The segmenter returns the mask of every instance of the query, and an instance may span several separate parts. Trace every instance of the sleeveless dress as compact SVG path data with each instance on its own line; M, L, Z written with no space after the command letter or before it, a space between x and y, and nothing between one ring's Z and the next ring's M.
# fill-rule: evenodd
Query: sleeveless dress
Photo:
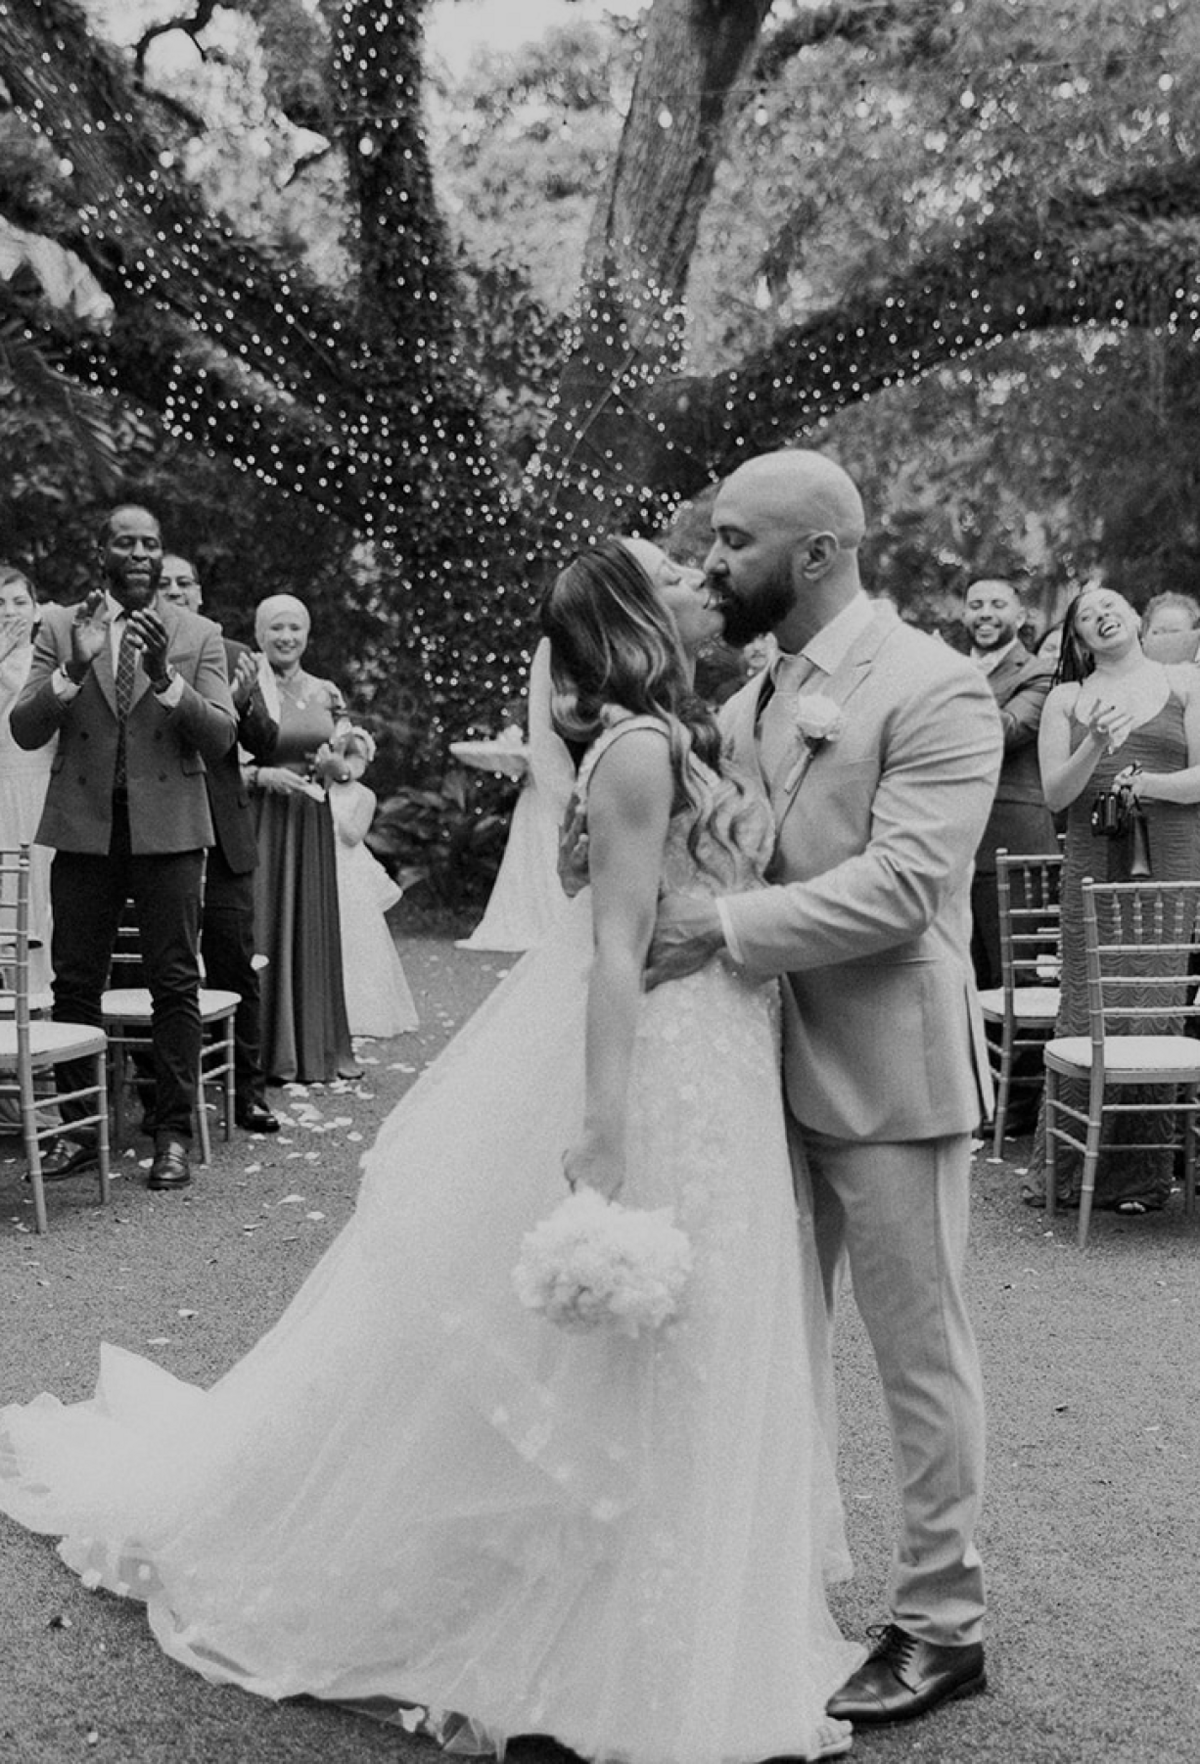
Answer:
M269 1081L329 1082L356 1071L345 1004L333 821L327 797L256 791L259 862L255 873L256 943L269 962L261 975L261 1059ZM305 775L318 746L331 739L344 704L333 683L299 673L299 699L280 693L280 734L270 763Z
M1092 834L1090 816L1093 801L1131 762L1153 772L1177 772L1188 765L1183 705L1173 688L1162 710L1135 730L1116 753L1102 755L1087 786L1068 808L1062 884L1062 989L1056 1035L1087 1034L1088 1014L1081 884L1087 876L1098 882L1124 882L1132 879L1133 837L1111 838ZM1172 1186L1173 1160L1169 1143L1175 1127L1172 1114L1134 1113L1108 1118L1096 1181L1095 1205L1111 1209L1130 1201L1152 1209L1164 1205ZM1151 877L1158 881L1188 881L1200 878L1200 807L1146 799L1143 805L1147 829ZM1077 1203L1083 1156L1060 1142L1057 1156L1059 1195L1064 1204ZM1026 1190L1031 1197L1044 1195L1045 1129L1043 1104L1031 1154ZM1122 1102L1167 1100L1169 1093L1158 1087L1125 1090ZM1086 1108L1086 1084L1062 1081L1062 1099ZM1138 1024L1143 1033L1172 1027L1148 1018ZM1158 1141L1162 1149L1125 1149L1130 1141ZM1072 751L1084 738L1085 730L1072 719ZM1131 994L1131 1004L1144 1004L1149 996ZM1152 997L1161 1000L1161 987Z
M388 1038L417 1029L420 1020L386 914L401 898L402 891L366 845L365 837L371 826L377 800L373 791L358 780L330 784L328 798L334 824L340 934L345 1002L351 1036Z
M270 1333L208 1392L186 1385L137 1355L105 1345L95 1400L65 1408L50 1396L0 1410L0 1508L33 1530L65 1535L59 1553L88 1584L143 1601L162 1649L206 1677L274 1698L305 1694L413 1725L417 1718L454 1750L500 1749L512 1735L551 1735L584 1757L630 1764L743 1764L811 1751L827 1699L862 1658L831 1620L823 1582L848 1568L832 1464L813 1385L825 1360L815 1251L798 1226L781 1108L775 989L750 983L723 960L645 997L636 1035L624 1204L673 1208L696 1258L682 1315L650 1336L565 1332L520 1307L510 1277L524 1234L565 1196L560 1159L581 1128L591 911L586 890L399 1103L367 1157L358 1211ZM713 835L733 812L731 788L707 773L705 813L679 812L670 827L663 882L702 894L755 883L770 846L769 814L759 803L735 857ZM593 747L586 777L618 729Z
M42 814L58 737L30 752L19 747L11 734L11 711L28 678L33 652L32 645L23 645L0 662L0 845L10 849L30 841L30 923L32 935L39 939L39 946L30 951L29 978L32 993L48 993L51 985L50 947L51 937L50 872L53 854L49 848L33 844Z

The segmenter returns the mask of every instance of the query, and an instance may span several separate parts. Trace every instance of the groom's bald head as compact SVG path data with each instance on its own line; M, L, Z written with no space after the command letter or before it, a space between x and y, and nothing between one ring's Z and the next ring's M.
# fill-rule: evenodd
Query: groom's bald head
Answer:
M856 552L865 534L865 516L861 497L852 479L839 464L812 450L789 449L763 455L738 467L722 485L717 501L730 494L780 530L789 530L798 538L819 533L830 533L841 551Z
M706 563L714 591L724 606L727 640L737 646L773 628L787 648L797 648L848 604L860 588L857 553L865 533L865 518L859 490L841 466L814 451L791 449L760 456L738 467L719 487L711 515L715 539Z

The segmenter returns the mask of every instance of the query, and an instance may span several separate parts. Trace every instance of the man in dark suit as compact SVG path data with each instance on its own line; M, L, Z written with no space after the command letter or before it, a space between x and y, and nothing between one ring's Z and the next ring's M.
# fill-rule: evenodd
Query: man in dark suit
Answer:
M155 1189L178 1190L191 1181L190 1150L200 1044L198 939L204 853L214 839L204 766L219 761L235 741L236 723L219 628L178 606L154 606L163 556L159 523L145 507L125 505L112 510L99 537L100 587L75 608L45 607L27 683L11 715L17 745L34 750L58 734L58 748L37 840L55 849L51 878L55 1019L100 1025L102 995L125 901L133 898L153 1013L155 1151L148 1184ZM43 1160L46 1177L66 1177L95 1165L95 1140L70 1131L82 1108L65 1097L82 1079L67 1062L57 1069L64 1134Z
M991 813L977 851L972 892L972 958L978 987L984 991L1001 985L996 853L1001 848L1013 853L1051 853L1057 849L1053 821L1044 801L1038 762L1037 740L1042 710L1053 679L1053 663L1030 654L1018 636L1025 614L1017 589L1005 579L984 579L968 586L961 619L971 643L971 659L986 676L1000 712L1004 739L1003 763Z
M279 1130L279 1120L267 1106L260 1052L260 990L255 958L254 872L259 858L254 817L240 762L239 747L257 761L267 761L278 738L278 719L264 702L255 655L247 646L223 638L238 726L238 741L219 761L207 767L206 780L216 839L206 859L201 928L201 951L208 985L238 993L241 1000L235 1019L235 1118L239 1126L251 1132L272 1133ZM192 562L174 554L163 558L158 600L200 612L203 591Z

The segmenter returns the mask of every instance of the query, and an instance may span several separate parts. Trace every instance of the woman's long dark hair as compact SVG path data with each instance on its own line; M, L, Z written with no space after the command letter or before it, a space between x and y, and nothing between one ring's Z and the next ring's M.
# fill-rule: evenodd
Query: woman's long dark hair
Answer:
M719 767L721 742L714 715L690 687L674 621L645 570L621 540L608 538L576 557L559 575L541 604L541 625L551 644L552 716L557 732L573 747L585 747L612 725L614 708L657 718L667 727L677 806L705 807L705 795L692 764L693 755L715 772Z
M1053 680L1055 684L1083 682L1094 670L1096 660L1079 635L1077 627L1078 609L1085 595L1096 590L1093 584L1081 589L1068 604L1062 623L1062 644Z

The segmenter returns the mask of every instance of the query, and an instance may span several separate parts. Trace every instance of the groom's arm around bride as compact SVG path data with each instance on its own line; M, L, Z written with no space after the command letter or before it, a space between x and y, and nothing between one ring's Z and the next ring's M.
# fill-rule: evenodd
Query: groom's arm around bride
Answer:
M714 543L706 565L733 643L772 627L782 658L727 704L722 719L732 763L764 780L779 827L768 887L708 904L666 896L651 951L651 983L685 972L724 949L753 972L784 975L785 1089L811 1172L818 1251L831 1307L845 1262L875 1353L891 1422L903 1516L888 1588L889 1621L877 1650L829 1707L832 1713L862 1722L897 1720L983 1686L983 1573L974 1539L983 1479L983 1407L977 1353L960 1286L968 1223L970 1137L991 1101L969 958L971 863L993 799L1002 753L1000 722L986 680L965 660L864 595L857 566L864 516L856 487L839 467L812 452L788 451L748 462L720 487L713 510Z

